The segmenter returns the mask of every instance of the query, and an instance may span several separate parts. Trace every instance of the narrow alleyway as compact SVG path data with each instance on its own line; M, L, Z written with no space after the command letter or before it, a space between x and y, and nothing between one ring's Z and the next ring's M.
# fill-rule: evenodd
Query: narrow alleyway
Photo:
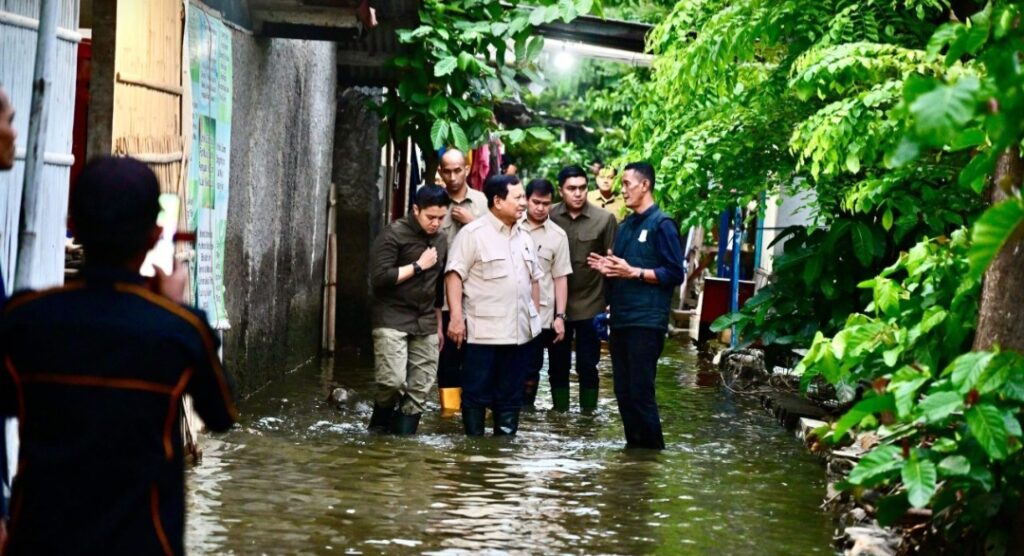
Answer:
M464 439L458 418L441 420L436 403L424 417L419 437L401 438L368 435L370 368L346 359L301 369L267 388L243 405L243 426L226 435L206 440L204 463L189 473L188 545L193 554L300 554L453 553L489 551L518 553L831 554L832 519L818 508L825 483L821 465L750 400L733 398L724 388L697 386L696 354L671 344L661 360L658 389L668 449L660 454L622 451L621 423L615 411L609 368L602 367L602 409L594 416L550 414L546 385L541 392L538 412L525 415L518 439ZM355 391L355 399L338 410L323 401L333 380Z

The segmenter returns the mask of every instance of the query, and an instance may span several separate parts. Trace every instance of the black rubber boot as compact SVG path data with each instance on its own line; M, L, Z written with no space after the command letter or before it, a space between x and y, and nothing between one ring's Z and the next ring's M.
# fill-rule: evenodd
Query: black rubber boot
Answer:
M371 432L382 433L390 432L394 420L396 411L393 407L387 407L375 404L373 410L368 428Z
M473 437L484 436L486 408L470 407L462 406L462 415L465 433L468 436Z
M517 433L519 422L520 410L508 410L494 413L494 436L511 436Z
M416 433L421 414L415 414L409 415L398 412L395 415L392 426L392 432L397 435L412 435Z
M524 387L523 400L523 406L525 409L532 410L534 409L538 386L537 382L527 382Z

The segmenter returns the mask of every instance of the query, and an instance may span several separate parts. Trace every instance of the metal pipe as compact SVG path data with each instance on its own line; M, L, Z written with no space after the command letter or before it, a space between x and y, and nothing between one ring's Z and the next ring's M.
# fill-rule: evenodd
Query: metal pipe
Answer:
M44 285L33 283L33 273L41 256L40 226L45 220L42 215L41 193L49 112L48 102L53 85L52 70L56 53L57 16L60 5L60 0L41 0L39 23L27 141L22 203L22 216L19 237L19 248L15 273L15 289L30 289Z
M742 210L740 206L737 206L734 220L733 245L733 258L731 284L731 302L730 304L731 312L737 312L739 309L739 290L740 268L740 259L742 228ZM738 343L735 324L733 325L730 344L734 349Z

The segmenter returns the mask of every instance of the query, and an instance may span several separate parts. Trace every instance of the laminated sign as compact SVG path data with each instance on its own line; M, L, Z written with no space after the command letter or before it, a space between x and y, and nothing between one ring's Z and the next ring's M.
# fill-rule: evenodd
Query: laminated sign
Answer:
M188 46L193 110L191 151L188 175L187 202L188 226L197 233L193 281L193 298L199 308L205 310L213 327L226 330L229 326L224 299L224 256L229 189L233 80L231 33L225 24L193 3L188 12Z

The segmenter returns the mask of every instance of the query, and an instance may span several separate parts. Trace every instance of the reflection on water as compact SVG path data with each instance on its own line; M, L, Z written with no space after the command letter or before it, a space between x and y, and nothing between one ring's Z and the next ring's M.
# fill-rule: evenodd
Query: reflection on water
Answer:
M704 554L831 554L831 519L817 508L825 487L822 467L749 400L738 399L718 387L698 387L693 353L671 345L659 365L658 392L668 449L663 452L624 451L621 427L614 405L609 368L602 368L602 408L594 415L550 413L546 386L538 397L538 412L523 415L519 436L513 439L464 439L458 418L441 420L436 402L422 419L419 437L372 436L364 431L371 411L369 364L346 361L300 370L243 404L243 425L228 434L205 439L203 464L189 473L188 546L192 554L463 554L467 553ZM329 383L336 382L359 393L341 410L324 402Z

